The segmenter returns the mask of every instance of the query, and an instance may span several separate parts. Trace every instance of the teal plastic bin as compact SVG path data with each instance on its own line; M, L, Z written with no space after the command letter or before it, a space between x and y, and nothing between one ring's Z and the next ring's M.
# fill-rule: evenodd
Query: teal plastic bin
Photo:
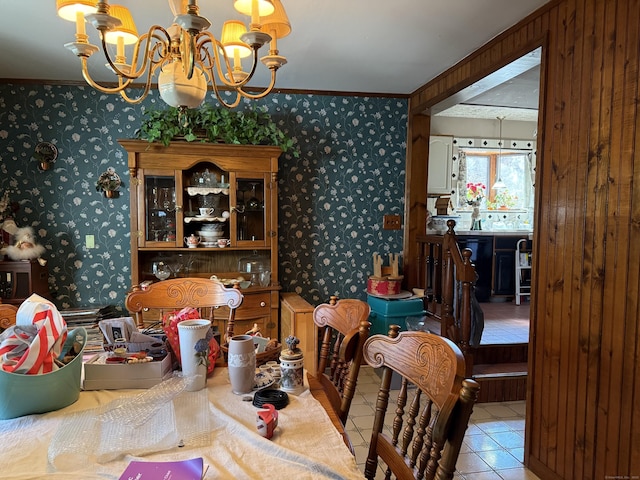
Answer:
M77 336L82 337L82 351L70 362L63 367L50 373L37 375L16 374L0 370L0 420L9 419L31 414L43 413L60 409L78 401L81 386L82 358L87 336L85 328L81 327L69 332L62 351L62 355L71 347Z
M369 295L367 301L371 309L369 320L371 324L370 334L387 334L389 330L389 326L395 324L399 325L402 331L406 330L406 317L421 317L425 315L424 305L422 299L404 299L388 300Z

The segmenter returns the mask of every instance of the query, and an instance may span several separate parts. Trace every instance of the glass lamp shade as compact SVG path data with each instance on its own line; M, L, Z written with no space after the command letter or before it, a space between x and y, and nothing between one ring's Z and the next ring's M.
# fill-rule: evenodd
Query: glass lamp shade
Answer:
M85 15L89 13L95 13L97 9L97 0L56 0L56 6L58 14L60 17L66 20L76 22L76 13L80 12Z
M184 71L180 60L176 60L163 66L158 78L158 87L160 95L163 101L169 105L175 107L182 107L195 108L201 105L206 95L207 87L206 79L202 71L196 66L191 79L188 79Z
M124 45L134 44L138 39L138 32L129 9L120 5L110 5L109 15L118 18L122 23L120 26L113 30L106 32L105 37L105 42L112 44L117 44L118 37L122 37Z
M507 187L505 183L503 182L501 178L497 178L499 179L492 185L494 186L490 187L494 190L499 190L506 189Z

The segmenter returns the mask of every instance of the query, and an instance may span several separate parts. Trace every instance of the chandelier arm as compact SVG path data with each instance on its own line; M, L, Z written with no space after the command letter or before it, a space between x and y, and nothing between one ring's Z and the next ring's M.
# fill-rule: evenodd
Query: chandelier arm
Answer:
M148 64L151 69L156 64L164 62L169 55L169 50L166 42L162 35L158 35L155 31L156 29L170 39L167 31L163 27L157 26L150 28L149 32L142 35L136 43L134 50L130 69L137 65L139 56L143 59L139 69L135 70L132 74L131 70L128 75L135 78L141 77L144 73ZM140 55L140 50L144 42L144 55ZM151 43L153 39L155 42Z
M138 96L134 98L129 96L124 88L119 92L122 98L129 103L134 104L138 104L142 102L147 96L150 90L152 77L159 65L159 63L152 63L147 72L147 77L144 85L143 92ZM131 82L131 80L127 80L127 82ZM119 81L122 82L122 80Z
M94 81L91 77L88 70L87 61L87 57L80 57L82 69L82 74L85 80L90 86L99 91L103 93L112 94L120 92L131 84L133 80L127 79L123 84L121 80L118 87L106 87L99 84Z
M167 31L162 27L157 25L153 25L146 34L142 35L136 43L131 64L132 69L137 63L141 46L144 42L144 54L141 55L142 61L141 67L133 72L123 72L113 61L108 51L106 40L104 32L100 29L100 36L103 53L110 67L117 76L133 80L137 79L143 75L149 64L151 56L151 52L157 53L158 48L155 48L158 44L165 47L162 52L158 54L163 60L169 50L166 46L170 45L171 39ZM156 31L161 32L167 39L161 37ZM154 43L152 49L152 39L154 39L159 43Z
M243 90L241 87L237 89L240 94L245 97L253 100L263 98L269 94L270 94L272 90L275 85L276 79L276 69L271 69L271 80L269 86L265 88L262 92L256 94L252 94Z
M233 79L232 73L233 69L231 66L230 61L222 44L208 31L204 31L198 35L204 37L197 43L197 50L199 53L199 63L212 72L214 67L222 84L228 87L236 89L245 85L250 81L256 70L258 59L258 54L257 49L253 49L253 63L250 73L242 80L238 82L226 79L225 74L222 69L222 61L223 59L228 74L230 74L230 78ZM211 59L211 54L210 50L213 51L214 60ZM211 45L211 49L207 48L207 45Z
M212 83L211 81L213 87L214 93L219 103L226 108L230 109L238 106L242 98L242 96L239 89L235 89L236 95L235 99L232 103L227 103L222 97L220 93L219 88L216 82L215 83L215 78L212 77Z

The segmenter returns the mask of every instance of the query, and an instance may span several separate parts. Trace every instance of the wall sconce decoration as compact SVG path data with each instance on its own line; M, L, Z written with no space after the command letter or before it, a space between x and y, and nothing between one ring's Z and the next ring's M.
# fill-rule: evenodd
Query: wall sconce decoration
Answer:
M116 198L118 195L118 188L121 186L122 182L119 176L115 171L114 167L109 167L105 172L101 174L96 182L96 191L103 192L107 198Z
M44 171L49 170L57 158L58 154L58 150L56 146L49 142L41 142L36 145L34 153L32 158L40 164L38 166L39 170Z

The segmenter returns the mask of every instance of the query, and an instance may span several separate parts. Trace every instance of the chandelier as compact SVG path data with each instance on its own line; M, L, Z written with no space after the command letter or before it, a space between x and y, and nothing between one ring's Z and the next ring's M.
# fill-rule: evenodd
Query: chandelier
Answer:
M153 77L157 73L158 90L163 101L169 105L181 108L196 108L203 103L209 84L222 105L229 108L237 106L242 98L255 99L263 98L271 92L275 84L277 70L288 61L278 53L277 40L291 33L291 26L280 0L234 0L235 10L250 17L249 30L240 20L228 20L223 25L219 41L208 30L212 23L200 14L197 0L168 0L175 17L172 25L166 29L158 25L151 26L147 32L139 36L130 11L122 5L110 5L108 0L56 0L58 16L76 22L75 41L64 45L80 58L83 77L90 86L103 93L112 94L119 93L128 103L139 103L148 95ZM92 79L86 60L101 49L106 61L106 67L114 73L117 79L117 85L102 85ZM256 70L259 60L271 71L270 85L258 92L247 87ZM93 25L99 34L101 47L90 44L85 25L85 19ZM130 97L131 87L137 79L144 83L140 93ZM221 97L220 90L235 91L235 97L229 103ZM252 56L252 64L248 71L243 70L242 59ZM267 42L269 46L268 54L260 58L258 52ZM130 45L132 52L130 62L126 56L125 47ZM115 45L115 58L110 50Z

